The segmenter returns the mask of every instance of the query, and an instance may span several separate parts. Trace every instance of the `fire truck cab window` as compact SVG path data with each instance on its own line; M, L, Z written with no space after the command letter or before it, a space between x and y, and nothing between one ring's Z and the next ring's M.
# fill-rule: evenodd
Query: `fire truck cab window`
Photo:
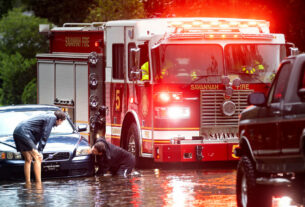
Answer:
M197 79L200 80L197 82L212 82L217 83L221 82L221 77L224 71L223 68L223 54L222 47L219 45L176 45L162 45L152 50L152 58L154 74L154 81L158 82L167 83L190 83Z
M124 79L124 59L124 44L113 44L112 47L112 53L113 59L112 63L113 69L113 74L112 74L114 79Z
M241 80L245 82L250 83L260 82L269 83L273 80L278 66L280 62L286 55L285 45L269 45L247 44L230 44L225 46L224 52L225 60L225 65L228 75L234 76L238 76Z

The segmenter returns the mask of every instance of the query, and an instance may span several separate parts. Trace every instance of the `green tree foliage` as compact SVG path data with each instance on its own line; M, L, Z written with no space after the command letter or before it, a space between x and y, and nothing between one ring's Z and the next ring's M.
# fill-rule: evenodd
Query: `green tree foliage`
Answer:
M21 0L0 0L0 19L3 15L7 14L8 11L15 7L17 7L22 5Z
M30 89L34 88L35 81L32 80L36 78L36 59L35 57L38 52L47 52L48 48L48 42L46 37L38 33L39 24L46 24L49 22L44 19L38 18L28 13L23 13L20 8L8 12L0 21L0 99L0 104L5 105L22 103L22 96L24 96L24 100L28 103L37 100L34 96L30 98L29 95ZM24 91L25 87L27 91Z
M21 99L23 92L24 94L24 89L28 84L35 76L36 68L36 59L26 59L19 53L11 55L3 54L3 52L0 56L1 57L0 66L1 70L0 71L0 77L2 80L2 91L0 97L2 97L1 104L5 105L16 104L21 104L23 99ZM28 98L25 99L28 100Z
M145 17L144 8L142 2L139 0L115 0L117 1L109 0L94 0L94 4L89 8L90 12L86 19L86 22L103 22L111 20L126 19L140 18L144 18Z
M22 103L27 104L32 104L37 102L37 89L36 78L32 79L25 87L22 95Z
M47 20L35 17L30 14L23 13L21 9L14 9L5 16L0 20L0 51L7 54L14 54L18 51L24 58L31 58L35 57L37 52L46 52L48 47L47 39L48 38L38 33L39 24L48 24Z
M69 22L84 22L85 19L89 12L89 8L92 3L95 0L22 0L25 5L26 5L28 9L32 10L36 16L43 18L46 18L53 23L59 26L60 26L64 23Z

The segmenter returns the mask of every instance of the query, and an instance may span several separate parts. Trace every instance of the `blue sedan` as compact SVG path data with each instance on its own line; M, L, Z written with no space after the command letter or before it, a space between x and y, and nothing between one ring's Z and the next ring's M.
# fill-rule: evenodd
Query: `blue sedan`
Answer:
M87 140L78 133L81 131L86 131L86 127L80 127L76 129L68 117L60 126L53 128L51 134L43 151L42 174L42 178L57 177L69 177L92 176L94 173L94 161L92 155L90 155L90 146ZM53 112L60 109L56 106L42 105L21 105L19 106L10 106L0 107L0 180L9 179L24 179L24 173L23 171L24 161L20 153L16 151L15 145L12 134L16 126L19 122L37 114L46 113L55 113Z

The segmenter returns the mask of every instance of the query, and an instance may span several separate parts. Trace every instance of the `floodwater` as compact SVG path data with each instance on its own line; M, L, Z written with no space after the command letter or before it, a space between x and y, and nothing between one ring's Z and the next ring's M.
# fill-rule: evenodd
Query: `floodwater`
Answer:
M83 178L44 180L41 186L37 186L33 182L31 186L26 186L24 182L0 182L0 206L52 206L56 207L73 206L117 206L121 207L130 206L144 206L153 207L166 206L170 207L199 206L220 206L231 207L236 206L235 195L235 186L236 172L235 167L225 169L203 168L174 169L166 167L162 168L144 169L137 169L138 175L134 175L126 178L114 176L89 177Z
M236 207L235 185L236 177L236 165L228 166L219 165L213 166L188 167L182 163L179 167L167 165L145 169L137 169L138 175L130 176L126 178L122 177L108 175L82 178L72 178L44 180L41 185L36 185L33 181L32 185L28 186L23 182L8 182L0 181L0 206L14 207L23 206L46 206L50 207L81 206L104 206L125 207L129 206L136 207L197 207L201 206L208 207ZM280 200L274 200L274 204L279 203ZM301 205L291 205L295 207ZM275 206L283 206L281 205L272 205Z

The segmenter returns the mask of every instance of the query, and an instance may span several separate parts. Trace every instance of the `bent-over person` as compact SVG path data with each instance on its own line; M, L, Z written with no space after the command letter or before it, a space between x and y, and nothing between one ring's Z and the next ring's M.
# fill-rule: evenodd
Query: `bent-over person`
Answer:
M50 134L53 127L60 125L66 118L66 114L62 111L58 110L53 113L49 114L43 114L37 115L19 123L16 127L13 134L14 139L16 147L16 150L22 154L25 160L24 169L25 180L28 185L31 181L31 164L33 160L34 173L37 184L41 182L41 163L43 158L42 153Z
M119 147L108 142L103 138L99 138L93 146L92 149L92 154L98 155L97 159L98 163L98 168L99 168L96 174L99 175L103 175L108 171L110 171L112 175L116 175L125 176L131 173L136 164L135 157L133 154Z

